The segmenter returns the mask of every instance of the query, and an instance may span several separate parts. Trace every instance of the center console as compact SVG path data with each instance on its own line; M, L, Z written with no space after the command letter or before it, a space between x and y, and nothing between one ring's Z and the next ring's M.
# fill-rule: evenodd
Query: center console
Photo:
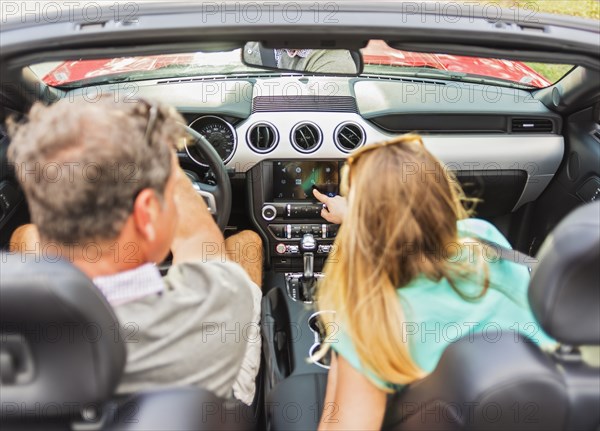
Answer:
M320 276L325 260L333 251L333 244L339 225L327 223L321 216L323 205L315 199L312 192L314 188L327 195L334 196L339 192L340 169L343 162L336 160L291 160L264 160L249 171L249 183L252 215L257 226L266 240L266 265L274 271L285 273L286 291L293 300L304 302L312 302L312 293L316 281Z
M325 260L335 252L333 245L339 226L328 222L320 216L324 205L314 199L312 188L332 197L339 193L340 171L343 162L336 160L289 160L266 160L253 167L248 174L248 182L251 216L265 243L266 254L265 259L266 269L263 281L264 296L262 301L261 328L263 338L265 402L272 407L265 413L269 429L316 429L322 410L329 364L327 355L318 361L309 361L321 349L323 332L313 303L316 283L323 276L322 271ZM290 422L286 408L291 405L302 411L299 420Z

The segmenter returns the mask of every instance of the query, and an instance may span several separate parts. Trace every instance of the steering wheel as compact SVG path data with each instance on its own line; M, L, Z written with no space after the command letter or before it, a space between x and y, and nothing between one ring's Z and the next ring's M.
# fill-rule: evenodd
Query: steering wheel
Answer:
M195 145L214 174L217 186L210 185L195 181L192 182L194 187L198 192L207 202L209 209L221 231L224 231L230 216L232 201L232 192L230 180L225 165L216 150L205 137L193 129L186 125L181 126L197 141L191 145ZM186 144L186 150L189 156L189 151Z

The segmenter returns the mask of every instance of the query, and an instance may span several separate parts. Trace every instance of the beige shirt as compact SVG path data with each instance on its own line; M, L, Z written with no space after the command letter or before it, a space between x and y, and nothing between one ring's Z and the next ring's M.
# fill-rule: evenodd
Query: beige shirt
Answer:
M129 393L159 387L189 385L196 385L209 390L221 397L230 397L234 395L244 403L251 404L255 391L255 380L260 364L260 332L259 328L261 292L240 266L234 263L213 261L173 265L166 276L162 278L163 289L145 287L157 285L149 269L144 267L114 276L95 279L96 285L110 298L117 290L131 292L130 300L121 296L113 305L119 320L128 355L124 376L118 389L117 393ZM145 290L147 294L141 297L139 292Z

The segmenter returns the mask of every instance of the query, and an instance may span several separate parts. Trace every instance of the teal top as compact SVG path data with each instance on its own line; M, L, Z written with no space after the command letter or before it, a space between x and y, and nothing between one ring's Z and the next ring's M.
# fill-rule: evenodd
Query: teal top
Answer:
M446 279L436 282L419 275L407 285L398 289L398 298L404 311L406 335L411 356L418 366L426 372L433 371L446 347L452 342L462 337L483 331L486 339L492 342L497 341L499 336L515 336L517 332L524 334L538 345L552 345L556 342L545 334L535 319L530 309L527 298L527 290L530 278L528 270L525 266L505 260L496 259L491 256L488 260L490 287L482 298L470 301L464 299L454 290ZM480 219L466 219L458 222L458 233L461 238L483 238L505 247L510 247L508 241L492 224ZM402 388L379 380L370 373L365 373L350 338L343 330L343 323L340 323L339 331L331 337L331 347L357 370L366 375L376 384L398 389ZM482 290L483 286L475 280L458 279L454 281L455 287L468 296L477 296ZM466 246L463 253L468 251Z

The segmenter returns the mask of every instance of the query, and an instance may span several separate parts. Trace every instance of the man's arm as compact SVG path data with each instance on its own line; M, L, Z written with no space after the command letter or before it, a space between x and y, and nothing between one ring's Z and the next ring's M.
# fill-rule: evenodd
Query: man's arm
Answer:
M174 264L191 261L205 261L209 259L221 258L224 248L224 238L219 228L213 218L204 200L193 187L191 181L179 166L176 166L175 201L179 219L177 228L171 248Z

